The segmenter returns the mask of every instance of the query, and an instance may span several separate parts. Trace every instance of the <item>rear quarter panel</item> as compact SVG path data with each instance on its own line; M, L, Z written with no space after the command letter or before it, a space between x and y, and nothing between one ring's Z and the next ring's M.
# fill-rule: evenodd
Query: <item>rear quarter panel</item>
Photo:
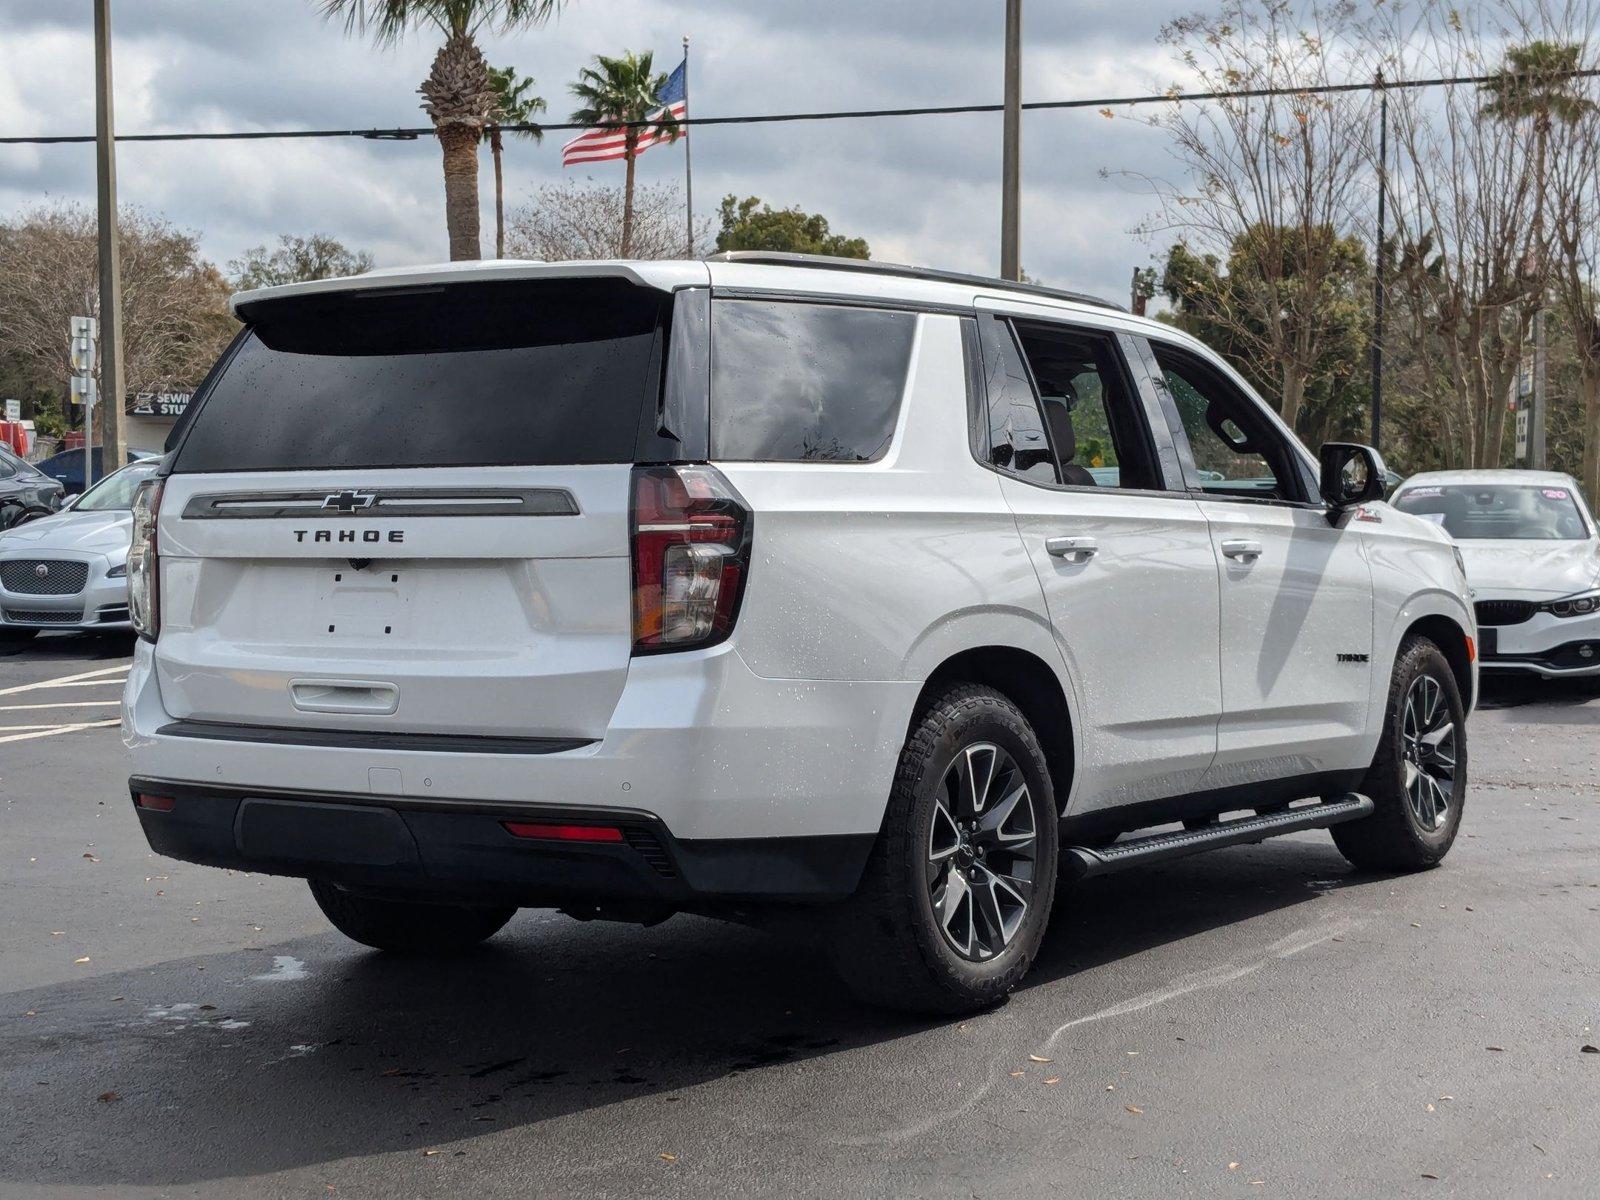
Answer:
M885 459L871 464L717 464L755 509L755 546L748 587L735 637L741 654L757 674L771 678L902 681L925 679L946 657L972 647L995 643L1033 651L1060 673L1061 662L1037 580L996 477L973 462L968 444L965 365L957 316L921 316L896 436Z

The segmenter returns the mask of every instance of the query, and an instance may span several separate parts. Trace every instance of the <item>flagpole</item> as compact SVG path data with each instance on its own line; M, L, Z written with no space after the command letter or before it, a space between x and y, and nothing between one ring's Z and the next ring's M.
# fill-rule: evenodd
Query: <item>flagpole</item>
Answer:
M692 163L688 131L684 129L685 153L686 200L686 256L692 259L695 255L692 180ZM688 116L689 62L689 38L684 34L683 41L683 72L685 116Z

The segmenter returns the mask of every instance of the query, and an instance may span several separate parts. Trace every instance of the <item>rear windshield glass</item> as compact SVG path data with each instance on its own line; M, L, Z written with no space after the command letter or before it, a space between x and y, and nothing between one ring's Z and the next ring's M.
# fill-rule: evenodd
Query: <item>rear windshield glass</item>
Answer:
M507 281L379 293L284 299L248 312L250 331L206 395L173 465L178 473L245 470L615 463L632 462L647 401L653 417L657 383L655 343L666 297L617 279L546 282Z
M1441 525L1457 540L1507 539L1516 540L1580 540L1589 536L1572 490L1566 486L1486 485L1420 485L1403 490L1392 500L1395 507Z
M906 378L916 318L912 313L790 302L716 300L712 307L712 457L732 461L870 461L882 457L893 435Z

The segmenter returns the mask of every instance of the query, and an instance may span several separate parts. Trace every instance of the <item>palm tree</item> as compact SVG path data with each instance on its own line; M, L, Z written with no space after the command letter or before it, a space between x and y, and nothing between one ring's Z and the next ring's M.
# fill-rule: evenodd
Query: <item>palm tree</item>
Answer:
M564 0L317 0L325 18L342 20L348 33L370 33L377 44L386 46L399 40L408 29L438 29L446 38L418 92L442 146L447 222L451 260L479 259L478 146L484 129L496 120L496 95L488 65L475 39L485 29L501 33L540 24L557 12Z
M496 258L504 258L504 234L503 125L530 125L534 117L546 110L547 106L543 97L528 94L535 81L530 77L518 78L515 67L490 68L490 81L495 93L494 123L485 128L484 137L490 143L495 175ZM543 132L536 128L515 131L537 142L542 142Z
M596 66L584 68L570 90L584 105L572 114L572 121L585 125L614 125L626 122L641 122L662 106L656 98L667 79L666 73L654 73L652 51L637 55L625 51L620 57L595 56ZM635 162L641 127L630 124L624 131L625 186L621 257L629 257L631 246L634 202ZM674 142L680 131L675 125L658 130L658 137Z
M1545 263L1544 220L1546 205L1546 163L1549 143L1556 121L1572 126L1594 108L1594 102L1587 97L1576 73L1583 67L1581 46L1574 43L1555 43L1541 40L1507 50L1505 64L1495 77L1479 87L1485 98L1480 108L1485 116L1512 123L1532 120L1534 136L1534 208L1529 251L1536 259L1525 267L1530 275L1542 272Z

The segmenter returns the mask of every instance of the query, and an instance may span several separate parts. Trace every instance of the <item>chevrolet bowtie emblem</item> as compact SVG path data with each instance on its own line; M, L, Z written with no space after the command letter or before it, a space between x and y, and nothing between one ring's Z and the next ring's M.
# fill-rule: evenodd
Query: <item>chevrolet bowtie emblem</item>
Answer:
M350 490L347 490L328 495L320 506L324 509L332 509L342 512L351 512L372 507L376 502L376 496L372 494L360 493Z

